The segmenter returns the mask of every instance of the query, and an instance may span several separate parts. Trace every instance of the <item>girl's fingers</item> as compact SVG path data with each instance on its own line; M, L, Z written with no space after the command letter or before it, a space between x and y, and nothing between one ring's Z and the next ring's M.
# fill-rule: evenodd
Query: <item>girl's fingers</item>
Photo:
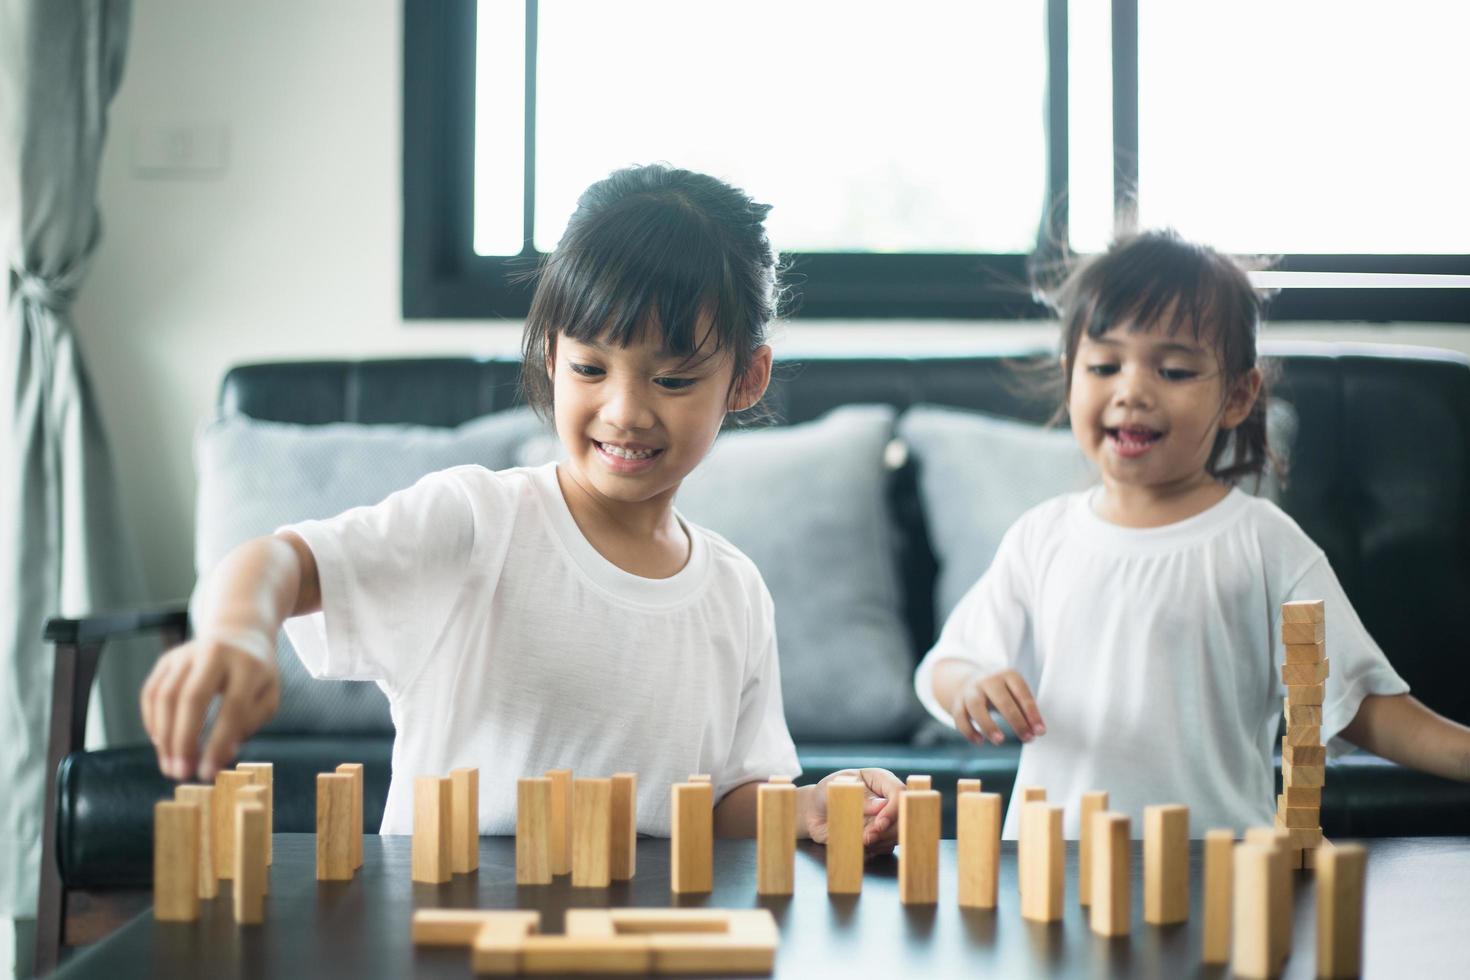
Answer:
M201 732L209 705L224 683L224 669L219 657L207 657L202 663L196 660L187 680L182 686L176 702L176 714L168 747L175 769L174 777L180 779L189 778L195 772Z
M1004 740L1003 733L990 714L990 703L982 690L977 690L965 698L964 706L973 725L979 728L985 739L994 745L1000 745Z
M985 736L979 731L963 699L958 699L951 713L955 729L971 743L978 746L984 744L986 740Z
M1008 671L1003 676L1005 683L1035 735L1045 735L1045 725L1033 696L1024 678L1017 671Z
M995 708L1003 717L1023 743L1033 738L1031 728L1003 680L994 677L986 688L986 692Z

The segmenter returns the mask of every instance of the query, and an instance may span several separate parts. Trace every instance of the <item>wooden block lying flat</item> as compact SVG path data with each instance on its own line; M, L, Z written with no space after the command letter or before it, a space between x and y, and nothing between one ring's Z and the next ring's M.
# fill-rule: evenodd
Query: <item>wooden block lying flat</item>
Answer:
M863 836L863 808L866 797L866 786L858 781L835 780L826 786L828 833L826 865L829 894L859 894L862 888L864 855Z
M1303 644L1285 644L1283 660L1286 665L1312 664L1326 660L1326 642L1316 642Z
M1283 737L1283 745L1314 747L1321 747L1321 730L1320 725L1293 725L1287 727L1286 733Z
M996 908L999 871L999 847L1002 822L1001 798L998 793L960 792L957 801L957 838L956 857L958 884L958 902L962 907Z
M905 788L908 790L923 791L932 789L932 777L928 775L916 774L911 774L907 779Z
M1283 736L1282 757L1284 761L1288 761L1295 765L1326 765L1326 748L1320 744L1294 745L1288 744Z
M1090 927L1095 934L1111 937L1128 935L1131 928L1130 838L1131 822L1128 816L1118 813L1100 812L1092 816L1092 853Z
M1277 821L1277 826L1284 828L1300 828L1317 827L1320 823L1320 807L1316 805L1293 807L1287 804L1285 794L1278 794Z
M571 868L571 819L573 803L573 775L570 769L547 770L546 775L551 781L551 798L550 841L551 867L553 875L569 875Z
M551 831L552 779L544 777L520 778L517 785L516 863L516 880L518 885L543 885L552 883L551 856Z
M1282 766L1283 784L1290 787L1297 787L1320 788L1325 784L1325 765L1295 765L1283 760Z
M254 785L263 787L265 791L263 805L265 813L266 853L266 865L273 865L273 788L274 766L269 762L245 762L236 765L235 770L249 774Z
M449 775L451 783L451 867L454 874L465 873L477 870L479 865L479 790L478 769L470 767L452 769Z
M539 932L540 912L531 910L434 909L417 909L413 914L411 932L413 943L417 945L442 946L471 946L485 925L499 923L507 931L524 935Z
M1168 924L1187 921L1189 908L1189 865L1188 861L1189 811L1186 806L1174 804L1145 807L1144 815L1144 920L1151 924Z
M651 944L646 936L637 935L602 937L582 937L538 935L525 937L520 943L520 972L526 975L571 974L602 974L635 975L651 973L653 965Z
M1281 677L1284 685L1289 686L1313 685L1324 684L1329 675L1330 663L1326 659L1313 663L1284 663L1281 668Z
M1290 807L1303 806L1311 806L1320 807L1322 799L1322 787L1308 787L1285 785L1282 796L1286 805Z
M1325 622L1325 605L1323 600L1298 600L1281 603L1281 618L1283 623L1320 623Z
M1291 849L1309 849L1319 847L1323 839L1322 831L1320 826L1305 828L1293 828L1287 827L1281 828L1289 837L1287 847Z
M956 795L968 792L979 793L983 791L982 779L963 778L956 781Z
M243 924L261 924L264 920L264 902L266 891L267 866L265 862L265 809L260 803L240 803L237 808L237 819L235 829L235 848L239 861L233 883L234 911L235 922Z
M352 803L352 816L349 824L352 860L354 869L363 867L364 801L364 782L365 776L364 763L343 763L336 767L335 773L350 776L353 780Z
M1320 726L1322 722L1322 707L1318 705L1287 705L1284 712L1284 720L1288 726Z
M448 778L421 775L414 780L414 815L411 851L411 877L414 882L438 884L448 882L452 875L451 841L452 837L452 785Z
M1282 639L1284 644L1303 644L1323 642L1325 638L1325 623L1298 623L1282 622Z
M934 790L905 790L899 799L899 895L902 904L935 904L938 899L938 848L941 820L941 795Z
M1325 700L1325 684L1316 685L1287 685L1286 703L1290 706L1321 706Z
M154 805L154 869L153 876L154 918L158 921L190 922L199 918L200 882L200 831L202 820L200 806L197 802L159 801Z
M1023 890L1022 917L1031 921L1044 922L1060 921L1063 914L1064 889L1063 808L1033 801L1023 806L1022 819L1025 829L1025 845L1028 849L1023 872L1031 877Z
M525 940L539 931L539 912L503 911L492 915L475 935L471 952L471 964L475 974L514 975L522 972L521 950ZM526 921L525 915L535 915L534 921Z
M676 784L672 787L672 825L670 879L671 891L677 894L708 892L712 890L713 831L713 796L711 783L702 781Z
M1251 980L1264 980L1276 975L1280 964L1272 939L1273 921L1288 912L1276 903L1273 885L1274 871L1274 848L1262 844L1242 843L1235 847L1233 863L1233 889L1231 931L1231 967L1234 975Z
M581 778L575 780L573 798L572 883L573 887L607 888L611 881L610 857L612 820L612 782L610 778Z
M1207 832L1204 839L1203 900L1204 931L1202 949L1202 963L1217 965L1228 963L1230 954L1230 918L1232 910L1232 885L1235 841L1233 831L1216 829Z
M219 879L233 879L235 872L235 818L236 798L238 791L254 783L251 774L230 770L223 770L216 774L214 786L213 835L215 850L215 872Z
M316 879L321 880L350 880L354 875L353 853L354 777L344 773L323 773L317 775L316 790Z
M197 805L199 821L199 844L198 897L202 899L214 899L218 893L218 881L214 865L213 828L213 786L185 784L175 788L175 801Z
M612 932L622 936L642 935L648 939L653 955L652 971L659 974L769 974L773 969L779 934L773 915L766 909L614 909L610 910L574 910L568 914L567 934L591 927L601 932L603 927L591 921L578 921L579 916L604 916L611 920Z
M768 783L757 788L757 893L763 895L791 895L794 887L794 861L796 834L796 787L791 784Z
M1086 906L1090 905L1090 894L1092 867L1091 859L1093 816L1106 810L1108 805L1108 794L1104 791L1095 791L1083 794L1080 807L1079 828L1078 898L1081 905Z
M637 773L617 773L612 776L612 818L610 864L611 880L618 881L630 880L635 876L636 866L637 804Z

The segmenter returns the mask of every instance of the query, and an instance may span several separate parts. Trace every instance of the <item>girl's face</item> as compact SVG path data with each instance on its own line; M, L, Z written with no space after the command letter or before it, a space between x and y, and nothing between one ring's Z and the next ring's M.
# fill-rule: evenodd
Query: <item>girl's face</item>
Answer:
M733 355L729 350L694 361L663 349L659 330L651 329L628 347L572 340L559 334L550 369L557 434L568 452L571 475L582 488L611 503L671 501L681 482L708 453L727 411L746 408L758 401L768 381L772 353L768 347L758 349L742 384L732 391Z
M1070 372L1071 389L1068 403L1075 439L1097 467L1106 487L1147 489L1163 493L1187 490L1213 480L1205 469L1219 429L1232 429L1247 417L1259 388L1259 371L1255 369L1234 386L1228 397L1217 353L1184 330L1171 335L1157 327L1132 333L1124 322L1098 338L1081 337Z

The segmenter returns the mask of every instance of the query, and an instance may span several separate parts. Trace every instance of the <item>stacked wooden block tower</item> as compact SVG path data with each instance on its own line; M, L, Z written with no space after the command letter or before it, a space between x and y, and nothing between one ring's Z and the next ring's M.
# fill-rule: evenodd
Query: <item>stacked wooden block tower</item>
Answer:
M1288 833L1293 867L1314 867L1316 852L1323 842L1320 820L1321 796L1325 779L1326 750L1321 741L1322 712L1329 665L1325 650L1325 627L1324 604L1321 600L1286 602L1281 607L1282 636L1285 652L1281 673L1286 690L1285 709L1286 732L1282 742L1283 791L1277 798L1276 826Z

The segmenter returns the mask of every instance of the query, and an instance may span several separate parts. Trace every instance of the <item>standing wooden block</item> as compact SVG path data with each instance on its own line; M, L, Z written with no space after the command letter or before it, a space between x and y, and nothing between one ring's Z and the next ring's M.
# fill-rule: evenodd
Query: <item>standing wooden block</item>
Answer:
M265 816L267 830L270 825L270 821L267 809L267 792L266 787L256 783L242 788L236 794L236 807L237 821L241 806L248 804L260 806ZM265 892L269 893L269 847L263 847L263 853L260 858L266 870L262 880L262 887ZM236 860L238 865L248 857L237 853Z
M712 890L713 828L713 796L711 783L702 781L675 784L672 788L671 890L675 893L704 893Z
M928 775L918 774L911 774L907 779L905 789L910 790L922 791L932 789L932 777Z
M1145 807L1144 814L1144 920L1157 925L1187 921L1189 908L1188 852L1189 832L1188 807L1176 804Z
M1323 600L1298 600L1281 603L1281 618L1283 623L1320 623L1325 622L1325 605Z
M941 795L934 790L904 790L899 799L899 895L902 904L935 904L938 899L938 846L941 822Z
M214 784L213 829L215 852L215 872L219 879L233 879L235 875L235 811L238 791L253 783L253 779L249 774L231 770L224 770L217 773Z
M1230 955L1230 920L1232 905L1232 893L1234 833L1226 828L1207 831L1204 839L1203 902L1204 927L1202 961L1206 964L1218 965L1227 963Z
M249 774L254 785L263 787L265 791L263 805L265 813L266 853L266 865L273 865L273 763L265 762L238 763L235 770Z
M636 869L637 799L637 773L617 773L612 776L612 817L610 867L611 878L615 881L632 880Z
M544 777L520 778L517 785L516 861L516 880L518 885L543 885L552 883L551 840L552 779Z
M1361 844L1342 844L1321 850L1315 857L1317 909L1317 976L1324 978L1356 978L1361 972L1363 906L1366 854Z
M343 763L336 767L335 773L351 776L353 780L352 799L352 815L350 823L351 846L352 860L354 869L363 867L364 806L364 765L360 763Z
M202 819L199 804L194 802L160 801L154 806L154 918L158 921L193 922L199 918L200 881L200 827Z
M258 924L264 922L264 902L266 891L267 866L265 862L265 814L263 805L256 803L240 803L237 807L237 820L234 828L235 848L239 861L233 883L234 911L235 922L243 924Z
M1243 843L1236 846L1234 851L1231 935L1231 965L1234 975L1251 980L1264 980L1275 975L1280 964L1272 940L1273 920L1286 912L1274 901L1273 876L1274 849L1260 844Z
M1001 814L1001 797L997 794L966 791L959 794L957 802L957 843L958 901L962 907L995 908L997 903Z
M181 785L175 788L175 801L194 804L198 807L199 827L199 846L198 896L202 899L214 899L218 893L218 881L214 865L213 828L213 801L214 787L207 785Z
M457 874L475 871L479 866L479 802L478 769L470 767L452 769L449 775L451 782L451 824L452 828L451 861L452 871Z
M757 893L764 895L791 895L794 888L794 862L796 831L796 787L792 784L767 783L757 789L757 858L758 864Z
M1026 920L1041 922L1059 921L1063 914L1064 880L1065 869L1062 831L1063 808L1033 801L1023 807L1022 820L1025 831L1026 854L1023 873L1029 875L1022 894L1022 915Z
M859 894L862 888L864 856L863 833L863 809L866 798L866 785L854 780L835 780L826 786L828 837L826 852L826 865L829 894Z
M1022 803L1041 802L1046 800L1046 791L1045 787L1037 786L1025 786L1019 788L1018 792Z
M1025 836L1026 832L1024 820L1017 821L1020 826L1017 851L1018 889L1023 906L1027 886ZM1014 791L1019 798L1019 804L1024 814L1024 805L1033 802L1044 802L1046 798L1046 792L1044 787L1034 786L1017 787Z
M342 773L321 773L316 777L316 880L350 880L355 872L352 847L354 806L353 802L354 780L351 775Z
M612 780L608 778L585 778L575 780L573 797L572 882L573 887L606 888L611 883L610 857L612 822Z
M1131 929L1131 880L1130 876L1131 822L1127 815L1105 811L1092 815L1092 889L1090 911L1090 927L1095 934L1111 937L1128 935Z
M411 860L412 881L427 883L444 883L450 880L452 873L451 838L452 830L452 787L450 779L442 777L422 776L415 779L415 800Z
M1079 903L1083 906L1090 905L1092 866L1091 856L1093 823L1092 818L1095 814L1105 811L1108 805L1108 795L1106 791L1086 792L1081 799L1079 826L1079 857L1078 873L1079 886L1078 891Z
M978 793L982 792L982 780L973 778L964 778L956 780L956 795L966 793Z
M551 867L553 875L565 875L571 871L571 818L573 802L573 775L571 769L553 769L544 774L551 780L550 840Z
M1295 855L1291 848L1290 832L1279 828L1256 827L1247 829L1245 836L1247 842L1267 848L1271 857L1270 901L1277 911L1272 918L1269 938L1273 957L1278 965L1284 962L1290 953L1292 942L1292 865Z

